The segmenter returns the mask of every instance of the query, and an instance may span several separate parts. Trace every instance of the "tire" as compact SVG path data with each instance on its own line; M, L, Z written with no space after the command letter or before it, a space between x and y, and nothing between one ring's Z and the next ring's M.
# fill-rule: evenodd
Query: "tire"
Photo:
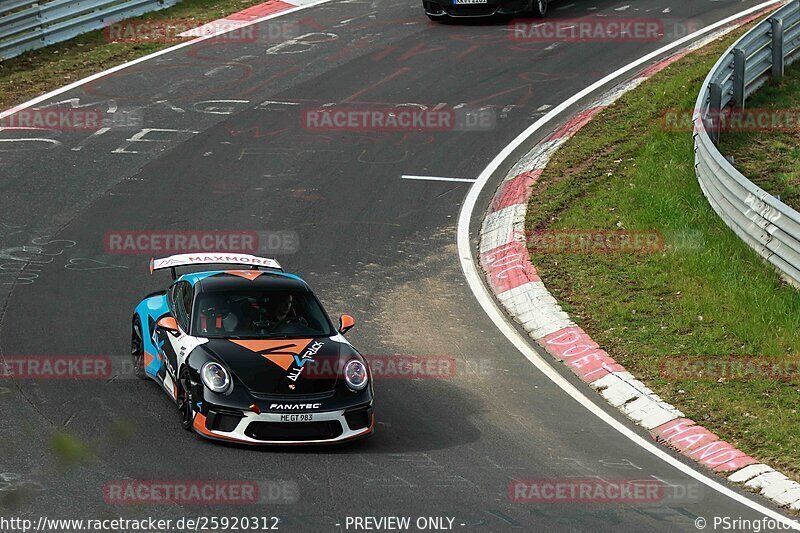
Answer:
M189 373L188 369L184 368L180 375L178 387L178 409L181 416L181 424L183 428L188 431L192 430L194 419L196 414L193 408L193 400L191 390Z
M546 18L548 4L548 0L532 0L532 13L535 17L542 18Z
M144 347L141 323L138 315L134 320L132 325L131 342L131 354L133 361L133 367L134 375L140 379L147 379L147 376L144 365Z

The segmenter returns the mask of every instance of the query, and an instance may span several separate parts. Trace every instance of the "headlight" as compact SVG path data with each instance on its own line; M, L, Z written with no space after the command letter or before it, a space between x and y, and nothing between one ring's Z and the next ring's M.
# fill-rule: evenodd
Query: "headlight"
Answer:
M344 372L345 381L350 389L356 391L360 391L366 387L368 380L368 375L366 365L358 360L352 360L346 364Z
M229 373L223 366L218 363L212 361L204 364L201 370L201 377L203 382L211 391L219 393L225 392L228 388L231 382Z

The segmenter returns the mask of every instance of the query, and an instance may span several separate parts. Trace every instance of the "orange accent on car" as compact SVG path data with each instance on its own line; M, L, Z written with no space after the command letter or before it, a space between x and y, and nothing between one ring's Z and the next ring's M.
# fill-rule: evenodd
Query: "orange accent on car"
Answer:
M294 360L294 356L299 354L310 344L313 339L271 340L243 340L231 339L230 342L234 343L258 354L282 368L284 370L288 370L291 366Z
M144 351L144 368L146 368L154 361L155 357L146 351Z
M223 435L217 434L207 429L206 424L206 416L201 413L197 413L194 420L193 427L199 432L204 435L216 438L229 440L236 441L240 441L242 440L231 437Z
M237 276L251 280L251 281L257 278L264 273L263 271L251 270L228 270L230 271L225 271L225 273Z
M344 313L340 318L340 332L343 333L355 326L355 321L353 317Z
M250 407L251 411L252 411L257 414L261 414L260 408L259 408L257 404L253 403Z
M178 331L178 326L177 322L175 318L170 316L165 316L158 321L157 324L159 327L168 331Z

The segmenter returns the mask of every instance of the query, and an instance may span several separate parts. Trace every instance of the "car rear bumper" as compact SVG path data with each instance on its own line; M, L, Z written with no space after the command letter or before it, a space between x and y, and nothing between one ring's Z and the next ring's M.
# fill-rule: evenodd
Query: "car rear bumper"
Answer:
M257 413L248 411L236 413L237 422L230 410L220 411L209 410L208 416L198 413L195 418L193 427L196 432L207 438L232 442L260 445L297 445L334 443L352 440L370 435L374 426L374 415L371 405L351 409L321 412L275 413ZM313 414L313 421L289 421L287 416Z

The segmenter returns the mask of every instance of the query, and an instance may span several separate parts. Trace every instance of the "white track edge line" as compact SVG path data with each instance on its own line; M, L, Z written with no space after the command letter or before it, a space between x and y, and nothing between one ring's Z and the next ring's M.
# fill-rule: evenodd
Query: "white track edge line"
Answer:
M444 177L427 176L407 175L402 175L400 179L415 181L428 181L451 182L456 182L473 183L477 181L476 179L468 178Z
M0 112L1 119L78 87L127 68L194 44L228 33L240 30L241 28L249 26L325 3L331 0L317 0L310 3L290 8L250 21L236 28L225 29L184 42L175 45L115 66L51 91L8 109Z
M469 235L470 222L479 196L491 177L513 151L549 122L576 103L616 79L655 58L718 28L773 5L781 4L783 0L769 0L724 19L665 46L613 72L577 93L554 108L518 136L498 154L480 175L475 185L471 188L460 210L457 231L457 249L459 260L467 282L477 300L494 324L515 347L538 369L555 384L593 414L633 442L656 457L721 494L793 529L800 530L800 523L770 509L750 499L675 458L655 444L645 439L603 410L560 374L531 347L528 342L508 321L485 286L478 272L473 256Z

